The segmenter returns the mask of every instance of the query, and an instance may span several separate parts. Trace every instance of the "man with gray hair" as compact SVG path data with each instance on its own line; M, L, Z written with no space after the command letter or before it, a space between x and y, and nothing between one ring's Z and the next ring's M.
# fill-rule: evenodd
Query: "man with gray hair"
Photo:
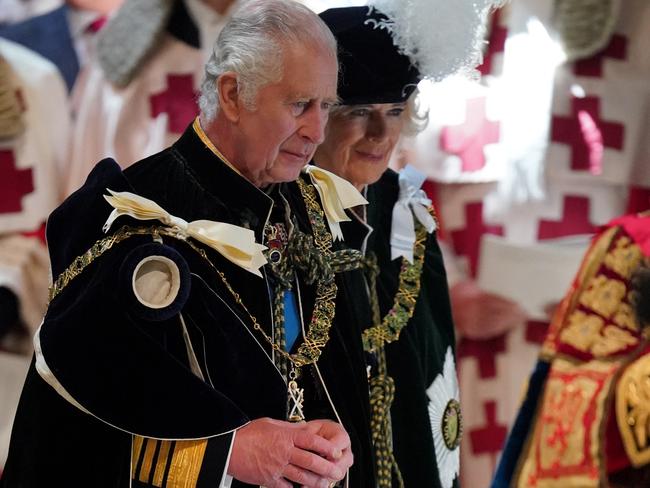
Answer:
M330 108L336 103L337 71L336 44L328 28L308 8L289 0L256 0L243 5L222 30L208 64L200 102L201 114L173 146L122 171L111 158L97 164L84 185L49 216L47 231L54 279L48 311L34 339L35 357L27 377L13 429L10 453L0 486L179 487L264 486L270 488L348 486L375 487L369 431L369 406L365 367L359 324L367 324L371 312L354 301L354 292L363 286L356 254L342 247L340 222L346 219L344 209L366 202L352 186L332 174L306 165L323 137Z

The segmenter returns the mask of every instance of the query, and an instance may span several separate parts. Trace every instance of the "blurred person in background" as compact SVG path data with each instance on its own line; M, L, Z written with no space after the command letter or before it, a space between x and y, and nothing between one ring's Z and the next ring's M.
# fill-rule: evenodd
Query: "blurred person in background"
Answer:
M552 321L516 420L510 433L492 487L499 488L541 486L552 488L579 486L587 488L648 486L650 482L650 429L648 421L650 390L648 379L650 364L650 344L648 340L650 321L650 212L617 218L602 229L592 242L573 282Z
M545 336L552 313L572 280L594 232L618 215L647 209L650 204L650 145L646 136L650 127L650 99L649 4L644 1L608 2L519 0L508 4L494 15L478 82L452 78L436 85L421 84L422 98L433 107L428 126L406 146L415 154L408 160L429 176L424 188L435 202L441 224L440 237L451 253L446 261L455 323L461 340L458 345L459 373L466 434L461 447L461 481L468 486L486 486L492 477L509 428L520 405L522 390ZM483 307L476 292L502 296L507 306Z

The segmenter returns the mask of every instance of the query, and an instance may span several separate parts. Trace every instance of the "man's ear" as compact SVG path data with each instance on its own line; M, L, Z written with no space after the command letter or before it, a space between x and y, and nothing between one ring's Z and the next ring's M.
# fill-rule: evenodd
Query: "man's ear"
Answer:
M216 86L218 90L219 105L219 109L226 117L229 121L235 123L239 120L240 112L242 109L242 103L239 95L237 74L229 71L222 74L216 79Z

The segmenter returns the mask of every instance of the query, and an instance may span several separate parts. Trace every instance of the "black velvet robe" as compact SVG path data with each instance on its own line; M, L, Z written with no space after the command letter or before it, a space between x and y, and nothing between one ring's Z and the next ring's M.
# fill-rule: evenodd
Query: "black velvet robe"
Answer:
M178 318L146 315L129 301L124 291L131 286L122 272L126 262L152 242L151 236L137 236L116 245L93 262L51 302L38 337L39 372L32 362L15 419L8 459L0 487L127 487L164 486L174 465L171 455L183 445L198 458L195 487L218 486L224 470L234 430L257 417L287 418L287 383L272 362L272 348L253 328L250 319L202 257L181 240L163 237L164 244L179 253L189 268L184 284L190 290L186 300L179 304L205 381L191 373ZM273 201L218 159L190 127L173 146L136 164L122 173L112 159L97 164L84 186L52 213L47 230L54 278L104 235L101 228L112 209L102 197L106 190L130 191L155 201L171 214L189 221L203 219L227 222L252 229L258 242L263 242L263 227L271 212ZM317 367L304 367L301 384L306 389L305 412L307 419L327 417L341 421L351 437L355 462L349 473L349 487L374 487L365 364L360 337L360 325L369 321L369 309L351 303L354 292L363 284L360 270L337 275L336 317ZM262 279L234 265L207 247L207 255L270 336L272 332L271 301L265 272ZM296 182L279 186L303 232L312 233L306 210ZM299 282L299 297L306 323L311 316L316 287ZM121 216L110 232L123 225L146 226L154 224ZM140 457L132 460L132 451L141 442ZM233 487L248 486L234 480Z
M426 392L438 374L442 373L447 347L455 348L455 337L445 269L435 232L430 234L426 243L424 266L421 277L421 286L413 316L401 333L399 340L386 345L385 349L388 374L395 381L395 396L391 409L391 421L393 436L393 452L407 488L428 487L441 487L440 483L428 407L429 401ZM391 260L390 237L393 207L399 196L398 174L388 169L377 183L369 186L367 192L367 222L373 229L367 244L367 251L376 253L380 273L377 282L377 291L381 317L385 316L392 306L398 287L401 259Z

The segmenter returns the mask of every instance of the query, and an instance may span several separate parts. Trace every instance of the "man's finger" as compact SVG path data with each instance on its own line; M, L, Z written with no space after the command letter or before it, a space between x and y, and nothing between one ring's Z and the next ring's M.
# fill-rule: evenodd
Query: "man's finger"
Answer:
M315 420L307 423L306 430L325 438L331 442L342 451L351 447L351 442L348 434L341 424L327 420Z
M334 462L335 465L345 473L346 473L348 469L352 466L354 461L354 457L351 449L347 449L343 451L342 457Z
M266 485L265 484L266 488L293 488L292 484L287 481L284 479L279 479L274 481L270 484Z
M297 467L304 469L317 475L324 478L328 478L332 480L338 480L342 479L345 473L342 469L335 464L314 453L294 447L291 452L289 463Z
M331 459L339 459L342 454L342 450L338 446L326 439L318 435L312 433L306 430L303 430L296 432L293 438L295 446L301 449L314 452L314 453L319 454L323 457Z
M284 478L304 486L318 488L326 488L329 486L330 480L323 478L301 468L290 464L284 468L283 473Z

